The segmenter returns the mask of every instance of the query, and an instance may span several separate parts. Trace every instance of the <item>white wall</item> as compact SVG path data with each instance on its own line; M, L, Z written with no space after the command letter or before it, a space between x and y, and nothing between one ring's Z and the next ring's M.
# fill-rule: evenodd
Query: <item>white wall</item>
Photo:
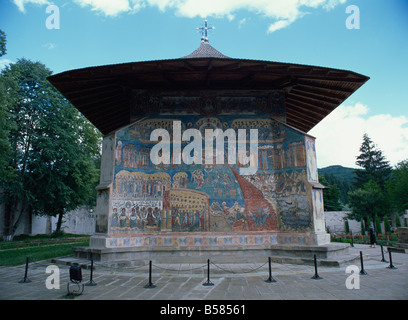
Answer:
M345 221L344 219L349 212L347 211L326 211L325 216L326 228L328 228L330 233L345 233ZM350 230L353 234L357 233L361 233L361 224L359 221L348 219ZM408 217L408 211L406 215L400 216L401 225L406 227L406 220ZM393 214L391 218L392 222L392 225L395 226L395 217ZM385 231L383 222L381 222L382 233Z
M323 214L325 214L325 218L326 226L328 229L330 233L344 233L345 231L345 222L344 218L346 217L349 212L347 211L327 211ZM357 233L361 233L361 225L359 221L353 220L348 219L350 230L353 234Z
M66 233L81 234L95 234L95 214L93 210L86 207L82 207L78 209L64 214L62 228ZM33 215L32 220L32 224L31 235L49 233L55 231L58 218L56 217L49 217L37 216Z
M95 227L96 215L93 208L91 209L87 207L81 207L76 210L69 212L64 215L62 228L66 233L81 234L87 234L91 235L95 233ZM49 217L33 215L30 217L29 211L25 211L21 217L20 222L14 235L27 234L31 235L42 234L49 234L56 230L57 217ZM0 205L0 237L2 237L5 232L5 218L4 205Z

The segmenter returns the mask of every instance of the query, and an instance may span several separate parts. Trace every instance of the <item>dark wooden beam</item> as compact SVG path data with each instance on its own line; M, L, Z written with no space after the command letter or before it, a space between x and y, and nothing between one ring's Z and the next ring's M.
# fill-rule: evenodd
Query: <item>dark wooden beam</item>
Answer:
M321 97L326 99L330 99L338 105L346 99L348 95L348 93L344 93L340 94L337 93L338 91L335 92L327 89L305 88L305 87L306 86L298 84L297 86L292 89L298 91L299 91L307 95Z
M70 96L68 100L73 101L74 104L80 103L81 107L82 108L86 108L90 106L98 104L105 103L105 105L111 105L122 98L123 98L123 94L119 92L115 95L110 94L108 95L103 95L101 94L98 98L94 97L89 98L91 97L86 96L81 99L72 99Z
M350 88L341 87L334 85L332 85L322 84L321 81L316 81L312 82L304 79L299 79L298 82L299 85L304 86L310 88L315 88L324 90L335 91L348 94L349 95L356 91Z
M333 108L333 106L328 106L327 103L315 101L305 97L303 97L295 96L292 92L288 94L287 100L305 105L310 107L314 109L318 109L319 110L327 115Z
M289 117L294 117L301 121L303 120L309 123L310 124L316 124L317 119L318 118L305 115L305 113L300 111L300 110L293 107L288 107L286 110L286 116Z
M292 119L287 119L287 124L296 128L306 133L308 131L313 127L306 126L303 121L297 121L296 119L290 118Z
M300 104L296 102L286 100L285 104L289 105L297 111L306 114L311 114L316 116L317 114L317 120L324 118L327 114L327 112L323 112L317 109L310 109L314 107L313 106L311 107L305 106L304 104Z
M85 116L90 115L92 115L93 119L95 119L96 122L104 124L108 123L112 120L116 118L120 118L126 116L127 119L130 119L130 111L128 107L127 108L126 103L121 102L116 110L111 112L102 112L104 111L98 112L97 110L89 113L82 112Z
M317 96L310 95L306 93L301 92L297 92L294 88L290 93L291 96L294 96L313 104L316 103L325 106L326 104L329 105L328 109L333 109L337 107L339 102L331 100L321 96L315 97Z
M113 86L108 87L110 88L106 87L103 90L97 89L92 88L87 91L77 92L73 93L73 92L65 94L70 97L70 99L77 101L81 101L83 99L90 99L98 97L100 97L102 93L104 95L109 95L117 93L121 94L123 92L121 87Z

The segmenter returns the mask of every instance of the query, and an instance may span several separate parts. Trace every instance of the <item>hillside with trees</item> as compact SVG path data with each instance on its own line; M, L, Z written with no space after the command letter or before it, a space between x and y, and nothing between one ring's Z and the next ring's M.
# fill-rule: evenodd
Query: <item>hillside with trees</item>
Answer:
M389 231L390 225L389 221L391 214L396 214L396 224L399 224L400 219L399 215L403 214L408 208L408 159L401 161L393 168L386 159L382 152L369 137L365 133L360 149L360 153L356 160L357 169L348 168L337 165L319 169L319 181L328 188L324 190L324 199L325 211L348 210L352 211L347 218L363 221L365 227L373 223L377 231L381 232L380 226L380 221L384 221L385 228Z
M333 186L337 186L339 192L338 196L342 207L341 209L347 209L348 199L348 192L353 190L353 181L355 177L355 169L341 166L339 165L335 165L327 167L318 169L319 177L319 181L324 185L330 189ZM329 207L327 211L336 211ZM324 193L327 193L327 189L326 189Z

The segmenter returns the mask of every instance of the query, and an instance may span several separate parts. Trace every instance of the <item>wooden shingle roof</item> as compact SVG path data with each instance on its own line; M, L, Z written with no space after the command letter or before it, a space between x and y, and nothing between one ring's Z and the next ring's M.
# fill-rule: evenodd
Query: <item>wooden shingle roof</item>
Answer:
M92 67L67 71L48 77L49 81L86 117L103 133L107 134L123 126L130 124L131 93L133 89L176 90L256 90L284 90L285 94L286 118L287 124L305 132L310 130L366 82L369 77L350 71L314 66L257 60L229 58L215 49L207 42L202 42L199 48L189 55L176 59L136 62Z

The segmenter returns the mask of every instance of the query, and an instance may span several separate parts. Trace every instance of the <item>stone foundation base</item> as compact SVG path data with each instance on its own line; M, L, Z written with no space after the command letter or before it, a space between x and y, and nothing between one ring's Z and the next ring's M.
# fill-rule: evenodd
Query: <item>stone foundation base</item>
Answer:
M230 233L173 233L147 233L134 236L113 236L98 234L91 237L90 242L90 247L95 248L127 248L150 247L165 247L169 248L186 247L199 247L204 248L208 247L231 246L246 246L251 245L255 246L264 245L286 244L293 245L324 245L330 243L330 235L326 233L304 232L252 232Z
M282 263L309 264L313 264L313 257L315 253L320 265L339 266L344 262L358 257L349 257L348 252L349 244L330 244L322 246L303 246L283 245L259 246L235 247L199 248L195 247L177 248L156 247L146 248L121 248L115 249L109 248L101 249L86 247L80 247L74 248L75 257L80 258L91 259L102 262L107 265L134 266L144 264L150 260L159 263L204 263L209 259L216 263L233 263L266 262L270 256L272 261Z
M151 260L158 263L204 263L209 259L217 263L223 263L266 262L270 256L276 262L312 264L314 253L321 264L338 266L348 254L349 244L329 243L330 235L326 234L304 233L266 233L226 234L221 235L215 234L185 234L157 235L147 234L134 237L126 237L116 238L103 235L91 236L90 247L80 247L74 248L75 257L90 259L112 265L120 264L132 266Z

